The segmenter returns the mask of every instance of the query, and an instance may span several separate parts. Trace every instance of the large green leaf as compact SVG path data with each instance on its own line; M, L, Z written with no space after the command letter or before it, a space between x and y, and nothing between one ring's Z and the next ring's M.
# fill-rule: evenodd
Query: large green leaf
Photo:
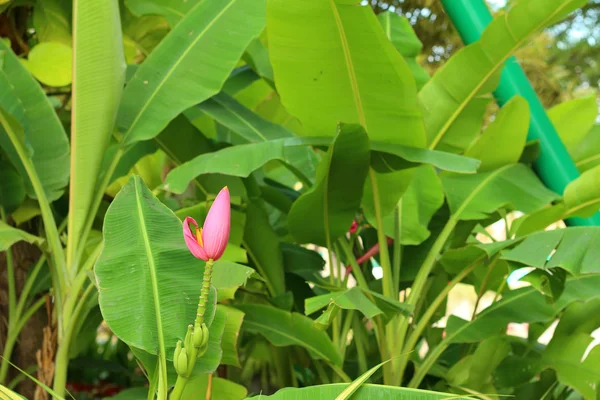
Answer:
M368 318L371 318L382 313L382 311L374 305L358 287L354 287L347 290L329 293L309 298L305 300L305 314L309 315L323 308L333 305L343 309L359 310L359 311Z
M571 217L588 217L596 213L600 208L600 165L599 165L583 172L581 176L569 183L565 189L563 201L548 207L545 207L534 212L525 215L516 220L510 228L517 236L522 236L543 229L556 222Z
M472 220L483 219L498 209L506 206L527 213L541 208L557 198L557 195L546 188L529 168L522 164L514 164L505 166L493 171L474 175L442 176L442 182L452 214L455 218L463 220Z
M574 275L591 274L600 272L600 266L597 261L599 256L600 242L600 227L570 227L570 228L539 232L528 235L523 241L510 250L504 252L502 257L507 260L520 263L526 266L545 269L560 267Z
M411 386L418 385L437 360L451 343L474 343L502 333L509 322L522 323L550 322L556 319L559 312L566 307L574 302L598 298L599 294L597 288L600 283L600 275L586 275L566 280L564 292L558 300L552 303L547 301L546 296L533 287L528 287L511 291L505 295L502 299L483 311L472 321L466 321L453 315L449 317L446 328L446 337L428 353L409 384Z
M421 51L423 46L413 29L409 21L395 12L390 11L386 11L376 15L386 35L405 60L410 68L417 85L418 90L429 80L429 75L419 64L416 59Z
M237 62L249 42L261 32L264 26L264 1L240 0L229 0L225 2L217 0L206 0L199 3L187 13L137 70L125 89L117 121L118 128L123 136L123 144L128 145L140 140L145 140L155 137L173 118L186 109L207 99L218 92Z
M564 202L559 202L559 203L542 208L534 212L525 215L515 220L511 226L511 232L515 234L518 237L542 230L543 230L551 224L566 217L567 213Z
M428 142L431 148L435 148L444 143L445 138L452 126L477 97L490 92L496 88L503 64L518 48L529 40L534 33L555 22L556 18L573 9L584 4L587 0L529 0L515 3L507 12L496 17L487 27L478 41L460 50L448 61L420 91L419 96L423 106Z
M126 6L136 15L160 15L164 16L173 28L200 0L189 0L185 1L177 0L125 0Z
M0 107L15 118L24 130L24 142L28 146L29 156L49 201L53 201L59 198L68 182L69 176L69 145L67 136L50 102L40 86L34 79L5 42L0 40ZM7 141L6 133L0 127L0 144L25 181L27 193L30 197L36 197L33 187L23 164L13 147Z
M564 194L564 200L568 215L586 217L590 217L600 209L600 166L595 167L586 171L579 177L570 183L566 188Z
M268 39L269 51L277 88L283 103L290 112L301 120L307 133L311 135L332 135L338 122L359 123L364 127L372 140L423 147L425 143L425 132L416 97L416 86L409 67L388 39L370 7L353 2L338 0L327 1L315 0L274 0L267 3Z
M476 391L481 392L488 388L493 380L493 373L501 362L509 353L511 349L510 345L505 337L500 336L498 337L492 337L485 340L480 343L470 359L469 366L469 373L466 381L463 385ZM489 394L489 391L484 392Z
M325 261L319 253L313 250L305 249L307 248L294 244L286 243L282 243L282 249L285 271L287 273L293 273L304 279L309 281L313 279L316 274L320 274L325 265Z
M148 395L148 388L144 387L132 387L134 388L129 388L119 392L117 395L111 397L112 400L146 400Z
M357 378L340 393L334 400L346 400L350 398L364 383L368 381L371 376L381 367L391 360L387 360L373 367L361 375Z
M321 137L311 137L307 138L298 138L278 139L228 147L215 152L202 154L174 169L167 177L164 188L175 193L182 193L193 179L204 174L222 174L234 176L246 177L271 161L278 160L297 167L299 158L307 162L303 164L312 170L311 154L307 151L298 152L300 146L331 146L333 138ZM441 169L465 173L473 173L479 164L477 160L439 151L375 142L371 142L371 149L372 153L371 162L376 170L387 173L412 167L421 163L431 164ZM388 177L382 177L383 181Z
M116 335L126 343L162 358L171 357L177 341L184 338L187 325L195 319L198 298L202 284L203 264L193 257L187 248L182 236L181 223L171 210L159 202L145 186L139 177L133 176L118 194L107 212L104 225L104 247L95 268L99 291L99 301L103 317Z
M372 157L372 166L376 171L385 173L416 166L420 164L430 164L442 170L468 174L477 172L480 162L472 158L468 158L445 152L406 146L376 141L371 141L371 149L374 153Z
M35 2L32 22L35 29L36 37L40 42L45 42L49 41L60 42L71 47L72 43L71 31L72 11L71 2L67 0L45 0Z
M447 399L460 400L470 399L472 397L464 397L459 395L400 387L368 384L363 384L350 398L357 400L380 399L396 399L419 400L443 400ZM247 400L259 400L263 399L274 400L294 400L317 399L334 399L344 391L350 384L329 384L327 385L320 385L301 388L285 388L270 396L258 395Z
M294 202L288 216L288 224L290 231L297 241L301 243L313 243L323 245L329 245L347 231L361 203L364 182L368 174L370 159L370 146L369 139L363 127L355 124L346 125L341 124L338 135L318 167L317 182L313 187Z
M6 396L7 400L22 400L27 399L24 397L17 393L2 385L0 385L0 394L1 392L3 396Z
M296 136L292 132L281 125L274 123L264 119L239 103L232 97L222 92L205 101L198 105L199 109L209 116L213 117L217 122L226 127L241 137L241 143L258 143L270 140L292 137ZM287 150L286 159L307 176L312 177L315 172L316 157L310 148L292 148ZM238 144L237 140L234 144Z
M464 153L465 156L481 160L481 164L477 172L488 172L509 164L513 164L518 162L525 145L530 120L529 105L525 99L519 96L516 96L501 108L495 119L482 134Z
M223 335L221 341L221 346L223 353L221 363L238 367L241 367L238 355L237 348L238 340L242 323L244 317L244 313L234 308L223 305L217 305L217 312L224 312L226 318Z
M71 46L60 42L43 42L32 47L28 55L27 62L24 64L29 70L35 78L45 85L53 87L63 87L72 84L72 50Z
M103 160L112 134L125 76L125 68L118 1L113 0L98 2L75 1L73 11L74 31L73 46L73 91L71 133L71 171L67 258L74 264L80 236L88 219L94 216L88 216L94 198L97 194L96 184L101 171Z
M402 245L418 245L424 241L429 237L430 233L428 226L431 219L435 213L444 204L444 195L441 183L437 173L433 167L428 165L424 165L415 169L414 177L410 183L406 192L403 196L398 204L400 212L399 218L400 224L400 240ZM387 236L394 237L395 233L396 214L395 212L383 218L383 228Z
M217 301L233 299L238 288L245 285L248 279L252 276L257 276L256 271L252 268L221 259L215 263L212 280L212 284L217 290Z
M232 381L217 377L212 377L212 381L209 386L209 377L205 373L191 378L186 385L181 396L181 400L195 400L203 398L207 398L207 389L211 388L210 398L232 400L242 400L246 398L247 392L246 388Z
M562 309L576 301L584 301L600 297L597 288L600 283L600 275L586 275L567 279L562 296L553 304L546 301L546 297L535 288L529 287L508 292L501 300L484 310L472 321L468 322L452 315L448 321L447 330L447 341L453 343L476 342L500 333L509 322L524 323L546 322L554 319Z
M34 243L38 245L42 244L44 241L44 239L34 235L28 233L24 231L13 227L9 225L2 221L0 221L0 251L5 251L15 243L19 241L25 241L29 243Z
M259 333L266 337L270 342L276 346L284 346L295 345L303 347L309 351L315 358L329 361L337 365L341 365L342 359L338 351L326 333L317 329L313 325L313 320L301 314L284 311L271 306L251 304L235 306L245 313L243 328L252 332Z
M2 178L0 181L0 207L8 214L10 214L22 204L26 197L25 187L23 179L13 167L13 166L6 162L0 160L0 175Z
M222 92L201 103L197 106L200 110L239 135L248 143L256 143L280 138L293 137L293 133L284 127L264 119L241 104L234 98Z
M130 68L143 57L147 57L166 35L169 31L169 26L164 17L153 15L148 15L137 17L131 14L126 7L121 7L121 18L123 29L123 38L126 60ZM129 79L134 72L130 70L128 74Z
M558 324L551 340L543 354L542 361L545 365L556 370L559 381L574 388L589 399L597 398L600 389L597 385L600 380L600 347L594 346L588 353L588 349L594 339L590 334L600 326L600 299L594 299L584 303L574 303L567 309Z
M280 240L269 223L268 216L258 201L251 201L246 210L246 222L243 240L243 245L246 250L253 265L264 279L271 295L274 296L283 294L285 291L284 268L282 255L280 247Z
M548 115L555 127L563 143L571 155L575 151L594 125L598 114L598 106L596 96L589 96L583 98L575 99L555 106L548 111Z
M261 35L261 36L250 43L243 58L250 67L261 77L272 86L274 80L272 67L270 63L268 51L265 43L266 41L266 29Z
M600 164L600 125L595 125L577 148L573 151L572 156L579 170L583 172Z

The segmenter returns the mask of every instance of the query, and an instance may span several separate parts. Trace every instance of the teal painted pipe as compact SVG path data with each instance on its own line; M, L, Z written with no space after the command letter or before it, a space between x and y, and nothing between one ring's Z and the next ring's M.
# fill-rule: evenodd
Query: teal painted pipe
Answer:
M494 95L498 103L502 105L516 95L520 95L528 101L531 111L531 122L527 140L540 140L541 153L534 166L535 171L546 186L557 193L562 194L566 186L580 175L575 165L558 135L535 91L515 58L511 57L506 63L500 79L500 83ZM492 15L483 0L442 0L443 6L466 45L478 40L487 26L492 20ZM572 218L567 221L567 225L580 226L600 225L600 212L589 218Z

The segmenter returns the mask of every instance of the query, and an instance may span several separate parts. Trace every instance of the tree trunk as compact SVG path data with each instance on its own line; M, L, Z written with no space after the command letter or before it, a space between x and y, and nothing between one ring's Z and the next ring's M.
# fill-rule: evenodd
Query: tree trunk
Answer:
M11 357L11 362L23 369L37 365L36 352L41 348L43 339L43 329L47 324L46 308L43 307L31 317L22 330ZM41 256L38 248L25 242L19 242L11 247L15 272L15 285L18 300L26 279L28 268L33 266ZM1 252L0 257L0 354L2 354L7 335L8 309L8 282L6 252ZM33 399L36 386L34 382L25 378L14 390L29 399ZM20 374L16 369L10 367L6 383L8 383ZM31 375L36 376L36 372Z

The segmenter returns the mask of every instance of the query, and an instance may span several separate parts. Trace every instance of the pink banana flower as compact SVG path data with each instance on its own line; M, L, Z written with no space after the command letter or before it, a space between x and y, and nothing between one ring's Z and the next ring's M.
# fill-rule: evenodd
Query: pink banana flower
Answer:
M213 203L208 213L202 228L199 228L197 222L191 217L186 217L183 224L183 233L186 244L191 253L197 258L206 261L212 260L215 261L221 257L227 245L230 233L230 196L228 188L224 187L219 193ZM190 228L190 223L195 226L195 235Z

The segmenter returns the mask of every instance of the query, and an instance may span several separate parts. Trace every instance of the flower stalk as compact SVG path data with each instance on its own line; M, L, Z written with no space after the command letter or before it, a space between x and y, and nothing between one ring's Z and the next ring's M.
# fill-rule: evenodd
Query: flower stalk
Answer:
M193 371L197 359L203 356L208 349L209 333L208 327L205 321L205 317L207 310L214 264L224 253L230 235L230 195L226 186L218 194L206 217L203 227L199 228L197 223L191 216L185 219L183 225L183 235L187 246L194 257L206 261L204 269L202 285L194 325L190 324L183 342L178 340L173 358L174 367L178 375L176 383L170 398L174 400L180 400L187 382ZM190 224L195 227L195 233L190 229Z

